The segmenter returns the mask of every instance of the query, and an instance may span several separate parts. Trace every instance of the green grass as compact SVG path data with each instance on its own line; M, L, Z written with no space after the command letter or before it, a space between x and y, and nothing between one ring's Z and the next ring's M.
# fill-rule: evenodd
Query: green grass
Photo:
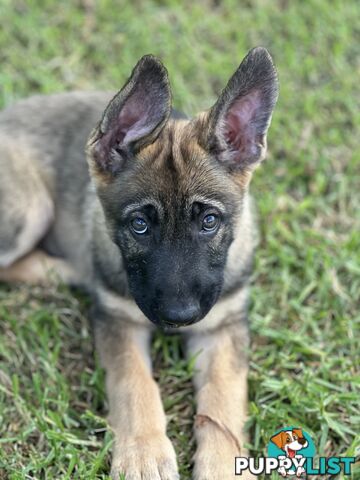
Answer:
M119 89L140 56L151 52L161 57L169 70L176 106L189 114L210 106L248 49L259 44L269 48L278 67L281 86L280 97L269 136L269 158L255 174L252 190L258 206L262 240L257 255L251 310L252 337L250 387L250 416L251 448L253 455L262 455L274 430L289 424L300 425L312 435L319 455L355 455L360 445L360 344L360 233L359 66L360 7L357 1L301 1L279 0L181 2L173 0L119 2L83 0L69 2L0 0L0 106L37 92L47 93L76 89ZM106 407L103 372L94 364L92 339L86 322L87 301L64 290L1 286L0 297L0 479L108 479L111 437L106 431ZM183 480L190 478L191 456L194 450L191 428L194 411L190 378L192 368L183 359L179 338L157 335L154 346L155 373L160 382L169 422L169 434L176 446ZM352 477L360 478L360 468Z

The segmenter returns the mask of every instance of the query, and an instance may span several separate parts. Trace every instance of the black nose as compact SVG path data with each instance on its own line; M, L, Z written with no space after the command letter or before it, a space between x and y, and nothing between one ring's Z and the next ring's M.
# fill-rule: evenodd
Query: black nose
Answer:
M166 324L177 327L187 325L195 322L199 318L200 314L200 305L197 303L191 303L191 304L175 306L174 305L170 306L170 305L164 308L161 316L161 320Z

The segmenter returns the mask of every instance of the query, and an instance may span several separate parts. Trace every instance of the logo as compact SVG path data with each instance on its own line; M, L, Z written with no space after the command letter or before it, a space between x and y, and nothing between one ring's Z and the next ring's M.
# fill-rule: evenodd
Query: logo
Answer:
M298 478L306 472L304 465L305 465L307 458L313 458L316 452L314 444L309 434L300 428L287 427L277 432L272 436L268 445L268 457L276 458L280 461L280 465L277 471L284 477L296 475Z
M345 475L351 475L351 465L356 462L354 457L320 457L316 463L315 458L316 451L314 443L310 435L300 427L284 427L274 433L271 437L267 447L268 457L261 457L257 459L245 457L236 457L235 462L235 475L241 475L246 470L255 475L264 474L269 475L273 472L277 471L279 475L283 477L304 478L308 475L338 475L342 470Z

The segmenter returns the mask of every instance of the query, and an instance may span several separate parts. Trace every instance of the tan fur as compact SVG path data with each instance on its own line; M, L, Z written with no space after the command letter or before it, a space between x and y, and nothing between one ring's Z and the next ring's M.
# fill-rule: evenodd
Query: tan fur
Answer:
M24 148L18 138L15 142L0 133L0 168L2 172L3 189L7 192L1 196L2 204L0 208L6 209L8 217L17 219L20 231L17 236L16 241L6 251L2 251L0 246L0 267L7 267L32 250L47 231L54 217L54 205L46 182L47 176L40 173L36 160L36 153L30 148ZM14 182L14 177L18 176L22 179L21 183ZM1 165L6 161L9 165ZM4 224L0 228L4 229Z
M12 283L22 282L30 284L46 284L49 282L60 283L58 282L75 284L80 282L79 277L69 263L64 260L50 256L40 250L34 250L29 254L18 260L7 268L0 268L0 280Z
M189 355L196 355L195 376L194 380L197 393L197 418L201 420L195 423L195 432L197 443L194 477L196 480L227 479L235 479L234 470L234 457L239 456L247 456L246 444L247 436L243 429L246 418L247 392L247 372L248 368L246 356L247 338L246 328L238 324L218 330L216 333L193 335L189 341ZM253 478L249 473L245 478Z
M135 303L131 299L127 299L121 298L117 295L115 295L110 291L100 286L97 291L99 300L104 308L110 313L108 314L121 318L122 321L126 320L133 323L137 325L149 328L149 321L144 315Z
M41 190L39 194L28 200L28 204L21 207L18 205L26 214L23 223L23 228L13 249L0 256L0 268L10 266L17 260L32 250L36 245L38 241L42 238L49 227L53 218L53 206L47 195L42 195Z
M119 474L126 473L126 479L174 480L178 479L175 453L170 441L166 435L166 421L160 397L159 389L151 375L149 348L149 329L133 329L115 325L110 329L98 328L96 332L96 341L102 363L107 372L107 388L110 410L109 420L115 436L115 445L113 450L112 473L113 478L119 478Z

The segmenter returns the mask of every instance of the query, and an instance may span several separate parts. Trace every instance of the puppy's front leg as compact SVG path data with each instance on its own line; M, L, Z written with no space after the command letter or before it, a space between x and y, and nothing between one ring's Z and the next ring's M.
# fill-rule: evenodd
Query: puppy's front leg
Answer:
M166 420L161 401L158 387L152 377L151 372L149 350L149 331L141 327L129 327L119 322L102 321L95 328L95 337L100 359L106 371L106 383L110 409L109 420L115 436L111 474L113 478L118 480L120 474L126 474L126 480L178 480L178 476L175 453L170 441L166 435Z
M189 354L197 355L194 382L197 393L197 414L195 420L195 433L197 444L195 457L194 480L228 480L240 477L235 477L235 456L247 456L247 452L244 446L246 439L243 429L246 417L247 395L247 374L248 368L245 350L248 342L248 335L246 326L240 323L237 325L227 326L210 333L200 333L189 338L188 343ZM253 478L250 474L244 475L240 478Z

